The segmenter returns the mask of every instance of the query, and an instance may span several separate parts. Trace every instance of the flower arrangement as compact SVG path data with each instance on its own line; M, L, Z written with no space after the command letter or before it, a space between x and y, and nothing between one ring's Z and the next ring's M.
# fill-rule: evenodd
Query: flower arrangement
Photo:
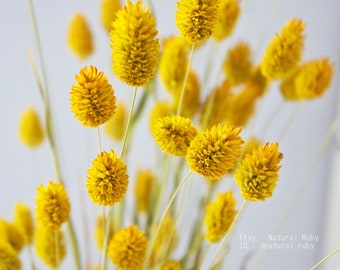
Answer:
M102 0L98 8L102 33L105 37L105 58L96 57L96 36L86 15L76 10L65 31L65 38L69 52L68 57L74 60L74 73L62 79L67 81L65 106L56 106L53 99L57 94L52 81L48 80L48 55L43 54L42 46L44 42L38 28L35 3L28 0L37 55L28 54L28 60L40 99L41 113L32 106L23 112L18 123L19 140L34 154L41 145L51 156L50 161L35 165L38 171L48 163L54 166L48 171L48 178L39 180L37 185L30 183L26 187L37 192L26 204L15 204L13 218L0 218L0 269L110 269L135 270L226 269L225 262L232 259L235 250L243 254L242 262L243 266L259 255L263 255L267 238L258 243L240 239L235 247L236 230L242 227L243 219L252 205L268 204L282 181L291 181L280 176L287 157L281 144L294 119L289 121L281 134L274 139L265 136L278 115L274 114L261 132L256 132L256 121L273 91L278 92L285 104L304 104L324 98L334 79L335 61L326 56L305 59L304 51L308 46L307 23L301 18L289 17L259 54L255 56L253 46L245 40L235 41L233 35L248 1L232 0L177 0L172 21L178 32L170 35L160 28L156 1ZM67 132L79 133L74 141L68 142L67 151L72 154L77 151L76 145L83 140L82 149L68 165L63 159L63 148L60 142L63 130L58 130L58 110L66 111L72 123ZM280 228L290 218L282 212L282 220L277 230L269 233L279 238ZM326 256L310 265L313 269L331 257ZM333 134L335 128L329 127L328 138ZM217 52L223 52L223 58L217 57ZM143 142L145 133L150 143ZM316 153L321 154L327 144ZM298 197L302 195L302 190L296 193Z

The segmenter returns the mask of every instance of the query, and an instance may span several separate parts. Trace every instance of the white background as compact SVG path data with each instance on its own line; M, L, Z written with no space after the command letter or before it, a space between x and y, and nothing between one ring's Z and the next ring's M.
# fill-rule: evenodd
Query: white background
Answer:
M96 130L82 127L73 117L69 104L69 92L75 76L82 66L91 64L106 72L115 89L118 99L129 101L132 95L132 89L117 81L112 75L109 40L99 21L99 1L79 0L34 1L51 97L53 117L62 166L62 172L72 199L72 216L76 223L78 238L81 238L82 257L98 262L98 254L92 242L89 246L85 236L82 212L86 211L91 218L86 222L91 230L95 215L101 209L90 204L85 187L86 170L97 152ZM42 115L43 107L35 81L26 57L27 52L31 52L36 60L37 56L27 1L11 0L1 0L0 17L0 92L1 96L0 117L1 127L0 154L0 217L11 219L13 206L16 201L22 201L34 208L35 187L54 178L48 143L33 151L26 149L19 141L17 135L18 121L20 114L27 106L34 105ZM311 166L321 144L337 114L339 73L337 66L331 87L322 99L304 103L280 143L280 149L284 154L280 180L272 198L264 203L252 203L246 210L234 235L230 253L225 264L225 269L240 269L241 262L247 254L240 246L239 235L243 234L266 238L269 233L274 233L277 225L300 186ZM246 40L252 45L255 62L260 59L267 43L292 16L301 18L307 23L305 60L326 56L330 57L335 64L340 61L340 24L339 20L340 4L339 0L288 0L284 1L248 0L245 5L232 41L221 44L223 48L213 55L217 67L228 46L240 40ZM337 144L333 140L313 172L308 184L279 235L318 234L315 250L269 250L260 265L258 257L250 259L246 269L268 269L307 269L335 248L340 246L340 237L336 230L339 219L332 211L339 203L336 198L338 193L337 170L333 169L332 163L338 164L339 159L332 159ZM258 136L263 135L262 128L271 117L278 106L283 106L269 130L262 139L266 141L276 141L298 105L284 103L274 83L259 109L253 131ZM96 53L84 62L78 61L68 50L66 44L66 31L71 15L80 10L87 16L94 35ZM154 144L147 130L148 120L146 116L137 130L134 151L129 160L131 174L131 185L128 196L132 195L133 177L133 168L138 164L144 167L154 165ZM178 33L174 21L176 6L174 0L164 0L154 3L160 38ZM196 53L192 64L199 72L205 69L204 60ZM205 182L196 175L190 182L188 190L194 191ZM340 264L339 256L335 256L326 265L333 269ZM103 149L120 148L103 137ZM60 269L71 269L69 256ZM24 251L22 257L26 270L27 255ZM210 42L207 49L202 49L201 53L209 53ZM185 234L185 221L180 225ZM177 256L186 246L182 246L177 252ZM190 216L190 212L184 212L183 216ZM249 131L244 130L245 138ZM203 89L205 94L210 89Z

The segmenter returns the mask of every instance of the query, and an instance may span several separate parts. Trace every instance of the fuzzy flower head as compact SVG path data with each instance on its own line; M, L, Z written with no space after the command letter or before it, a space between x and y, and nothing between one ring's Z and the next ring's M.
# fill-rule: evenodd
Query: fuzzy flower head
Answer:
M163 263L162 264L160 268L160 270L181 270L183 269L180 263L176 261L173 261L169 260Z
M239 135L241 128L237 128L227 123L215 126L197 135L192 141L188 150L187 155L188 164L191 170L201 175L210 180L218 180L233 169L242 152L242 145L244 142Z
M64 235L62 231L58 228L54 233L42 226L38 226L36 232L34 242L36 254L41 261L51 268L56 270L61 263L65 257L66 251L64 240ZM56 255L56 245L58 245L58 253L59 255L57 259ZM58 239L56 244L56 236Z
M91 31L85 16L80 13L76 13L73 17L70 23L68 31L67 39L68 45L70 49L77 57L81 59L85 59L92 54L94 48L93 44Z
M219 7L218 18L214 28L213 37L219 42L220 42L227 37L230 36L233 31L240 13L240 9L239 2L238 0L221 0Z
M34 148L38 146L43 142L44 138L44 131L39 117L37 112L36 111L33 107L30 107L23 112L20 118L19 127L19 138L23 144L24 144L30 148Z
M191 44L197 44L207 39L212 35L218 15L219 0L180 0L177 4L178 9L176 13L176 24L182 36Z
M110 241L108 248L108 256L111 261L116 265L119 270L140 270L143 264L145 259L148 241L143 231L140 231L138 227L134 225L132 225L117 232Z
M173 105L168 101L156 101L150 113L149 121L149 125L151 133L154 128L154 126L157 122L159 118L161 118L175 114L175 109Z
M227 232L235 217L237 212L235 209L236 205L236 201L231 191L224 193L219 193L216 198L216 201L211 202L207 207L205 215L204 220L207 230L205 237L209 242L214 243L218 242Z
M120 158L111 150L109 153L104 151L97 155L96 159L92 160L92 167L87 170L88 175L86 185L88 192L89 198L90 196L92 202L100 205L107 206L111 206L115 203L121 201L124 197L127 191L128 183L127 167L124 161Z
M249 80L246 83L252 87L255 91L255 92L258 97L262 97L266 92L267 88L268 90L269 81L262 73L261 68L258 66L254 68L254 69L251 73Z
M77 84L72 85L72 89L70 95L71 109L76 119L82 122L83 126L97 127L111 118L115 111L116 105L116 99L114 95L114 91L103 72L98 72L96 67L92 66L81 68L79 75L76 75Z
M5 220L1 219L0 220L0 242L5 242L9 244L13 249L15 252L19 253L22 249L24 247L25 241L24 237L21 232L17 227L16 225Z
M0 269L3 270L21 270L22 268L21 262L16 251L11 247L8 243L0 241Z
M62 225L65 222L69 219L71 207L68 195L65 188L61 183L49 181L47 187L41 185L37 188L36 205L35 214L36 212L36 220L39 225L47 229L54 231L59 229Z
M115 114L105 123L105 131L107 135L111 138L115 140L122 140L124 136L126 123L127 121L127 110L125 104L122 102L118 102Z
M261 69L264 76L270 79L278 79L286 77L297 65L300 61L302 57L302 53L304 48L304 36L303 32L305 27L305 23L301 20L293 18L283 28L280 34L277 34L268 46L263 57L261 64Z
M110 35L112 52L112 58L113 62L112 69L119 79L132 86L137 87L145 85L151 78L153 78L158 64L160 47L159 41L156 37L158 33L156 26L156 19L151 15L151 11L142 6L142 1L133 4L128 0L125 6L116 13L116 18L112 24Z
M101 20L102 24L107 32L109 33L111 29L111 25L113 21L114 21L116 17L116 13L121 7L121 1L119 0L102 0L101 2L101 6L100 10L101 14Z
M263 201L272 196L272 193L276 186L276 183L279 177L278 171L281 167L279 164L284 155L278 151L278 143L273 143L271 144L267 143L263 146L261 146L256 149L250 154L246 154L235 174L236 183L241 190L241 193L245 200L252 201Z
M172 155L181 156L185 156L188 148L192 139L196 136L197 132L195 128L191 123L190 119L186 118L176 115L172 116L158 119L156 123L154 124L152 132L155 140L157 144L163 151Z
M152 203L150 194L152 194L152 190L154 186L155 182L155 177L151 170L138 170L136 175L135 192L137 211L141 213L148 213L149 209L151 209L151 203Z
M25 244L31 244L33 239L34 229L34 225L32 216L31 211L26 205L21 203L17 203L15 206L14 213L14 223L18 230L20 231L24 238L25 242Z

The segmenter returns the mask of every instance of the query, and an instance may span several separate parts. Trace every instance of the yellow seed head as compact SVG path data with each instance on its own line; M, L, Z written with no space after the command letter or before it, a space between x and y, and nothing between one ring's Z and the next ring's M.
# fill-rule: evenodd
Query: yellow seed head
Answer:
M115 140L122 140L124 136L126 123L127 119L127 110L125 104L122 102L118 102L115 114L105 123L105 131L108 136Z
M258 66L253 70L247 83L248 84L253 88L256 93L258 97L262 97L265 94L269 84L269 80L263 75L260 67Z
M140 231L138 227L133 225L119 231L114 235L109 244L108 251L108 256L112 262L116 265L119 270L140 270L142 266L145 259L148 241L148 240L145 236L143 231Z
M3 270L21 270L22 268L21 262L16 251L11 247L11 245L5 242L0 241L0 269Z
M24 237L20 231L15 224L14 224L2 219L0 219L0 242L4 242L9 244L13 249L16 253L19 253L25 245L25 241Z
M231 191L224 193L220 193L216 196L216 200L211 202L207 207L205 213L204 222L206 226L207 231L205 236L208 241L214 243L219 242L227 232L235 217L237 212L235 209L236 205L236 201Z
M96 243L99 250L103 251L104 235L105 235L104 224L104 220L106 225L106 218L105 218L101 215L100 215L97 217L95 230L94 234ZM114 229L112 221L110 224L111 224L109 231L109 235L108 239L110 239L112 238L114 234Z
M235 174L236 182L240 189L241 193L245 200L252 201L263 201L272 196L272 193L276 186L276 183L279 177L278 171L281 167L279 164L284 155L278 151L278 143L273 143L271 144L267 143L263 146L261 146L256 149L250 154L246 154Z
M217 20L218 12L219 0L181 0L177 3L176 20L176 24L182 36L186 39L188 43L193 44L197 44L209 38L212 34Z
M124 197L127 191L128 183L127 167L124 161L120 158L112 150L108 152L103 151L103 152L97 155L96 159L92 160L92 167L87 170L88 175L86 185L89 197L90 197L92 202L100 205L107 206L111 206L115 203L121 201Z
M220 42L227 37L230 36L233 31L240 13L240 9L239 2L238 0L221 0L219 7L218 18L214 28L213 37L219 42Z
M151 198L150 194L152 194L152 189L154 185L155 181L155 177L151 170L138 170L136 175L135 192L137 211L141 213L148 213L149 210L151 206Z
M166 101L156 101L150 113L150 118L149 123L150 131L152 132L153 129L155 124L159 118L161 118L175 114L175 109L173 105L170 102Z
M188 149L187 156L188 164L191 170L205 177L210 180L218 180L233 169L242 152L242 145L244 142L239 135L241 128L237 128L227 123L215 126L197 135L192 141Z
M34 242L36 254L42 262L53 269L57 268L61 263L65 257L66 251L63 232L59 228L55 231L51 231L42 226L37 226ZM56 244L58 245L58 250L59 258L56 257ZM58 238L57 243L56 243L56 234Z
M101 6L100 10L101 14L101 20L102 24L107 32L109 33L111 29L111 25L113 21L114 21L116 17L116 13L121 7L121 1L119 0L102 0L101 2Z
M160 47L159 41L156 37L158 33L156 26L156 19L151 15L151 11L142 6L142 1L138 1L135 5L128 0L125 6L116 13L116 18L112 24L110 35L112 52L112 58L113 62L112 69L119 79L132 86L136 87L145 85L151 78L153 78L158 64Z
M191 123L190 119L181 116L175 115L158 119L154 124L152 132L155 140L157 144L163 151L172 155L181 156L185 156L190 143L197 133L196 129Z
M280 34L277 34L268 46L263 57L261 64L261 69L264 76L270 79L278 79L286 77L289 73L293 71L301 59L304 46L304 36L303 31L305 27L305 23L301 20L293 18L283 28Z
M68 45L70 49L75 55L81 59L85 59L92 54L94 48L93 44L91 31L89 27L88 23L84 15L80 13L76 13L72 18L69 26L67 37Z
M20 118L19 129L19 138L27 147L32 148L39 146L43 141L44 139L44 131L40 120L38 114L34 108L30 107L23 112Z
M176 261L173 261L169 260L163 263L162 264L160 268L160 270L181 270L183 269L180 263Z
M69 219L71 207L68 195L65 188L61 183L49 181L47 187L41 185L37 188L36 205L35 214L36 212L36 220L38 224L46 229L55 231L59 229L62 225L65 222Z
M102 71L98 73L97 68L93 66L81 68L79 75L76 75L77 84L72 85L72 89L70 95L71 109L76 119L82 122L83 126L97 127L110 119L115 111L116 105L116 100L112 86L108 82L107 78Z
M15 206L14 213L14 223L18 230L20 231L24 238L26 246L32 243L34 231L34 225L32 216L31 211L26 205L21 203L17 203Z

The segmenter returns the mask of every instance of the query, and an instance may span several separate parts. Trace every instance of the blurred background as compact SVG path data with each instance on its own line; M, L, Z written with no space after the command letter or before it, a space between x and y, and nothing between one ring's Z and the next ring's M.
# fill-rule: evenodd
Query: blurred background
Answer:
M244 129L245 136L251 132L265 141L279 141L281 151L284 155L278 186L272 198L263 203L252 203L248 206L235 231L223 269L307 269L340 245L340 234L337 228L340 219L339 184L339 132L323 145L325 138L331 134L331 126L338 120L340 44L339 0L313 0L249 0L242 2L243 10L232 37L221 45L225 47L213 56L217 67L229 47L243 39L252 46L254 63L260 60L268 43L290 18L297 17L307 22L304 61L327 56L336 64L331 87L322 98L300 104L284 102L278 89L278 84L273 83L269 92L258 107L256 118L252 120L252 129ZM66 181L72 204L72 214L81 248L83 261L99 263L99 253L94 246L86 244L86 236L90 235L95 223L94 217L101 209L90 203L85 186L86 172L97 153L96 129L84 128L74 118L70 108L69 99L70 85L76 82L74 77L84 65L94 65L107 74L118 98L129 104L133 90L117 80L111 70L111 55L108 36L100 22L100 1L88 0L60 1L45 1L35 0L34 4L51 98L51 106L63 176ZM0 26L0 91L1 95L0 118L1 123L0 158L0 217L11 220L14 203L20 200L33 208L37 188L39 184L55 178L49 146L47 140L39 149L29 150L18 140L18 121L23 110L29 106L34 106L43 118L43 105L27 56L29 52L38 66L37 53L28 1L16 0L1 0ZM130 184L128 199L132 199L134 170L137 166L150 167L155 166L155 145L148 130L148 112L152 106L151 100L147 106L146 114L137 127L129 160ZM67 48L66 35L70 19L77 12L82 12L87 18L92 31L95 45L95 53L85 61L79 61ZM153 1L160 40L178 33L175 22L176 0L171 0ZM271 235L297 236L296 244L311 244L300 249L251 248L253 244L257 247ZM212 42L207 42L207 49L200 48L200 54L194 54L192 66L199 72L204 70L204 57L210 57ZM340 264L340 253L332 258L319 269L337 269ZM103 136L103 149L120 149L120 145ZM189 184L188 190L194 191L204 181L196 174ZM307 178L307 184L289 212L289 207ZM25 269L29 269L28 254L24 251L21 255ZM70 269L71 262L70 253L60 269ZM157 82L160 97L168 97L158 80ZM287 210L289 214L280 231L276 231ZM176 250L175 257L181 255L186 248L182 245ZM256 242L244 241L243 235L256 237ZM315 235L317 239L303 240L302 235ZM208 84L207 89L202 89L202 100L210 90ZM187 229L182 221L181 226L184 236ZM270 122L270 128L265 133L263 128ZM184 211L184 217L193 213ZM39 269L45 269L38 262ZM185 202L190 202L190 195ZM245 242L250 246L245 249ZM84 212L87 217L84 221Z

